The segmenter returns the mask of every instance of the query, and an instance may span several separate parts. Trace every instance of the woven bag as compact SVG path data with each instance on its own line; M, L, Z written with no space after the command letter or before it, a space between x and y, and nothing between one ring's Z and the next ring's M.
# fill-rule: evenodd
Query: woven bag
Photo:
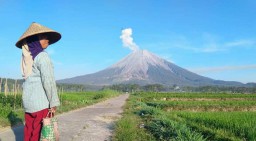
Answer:
M43 126L41 132L40 141L59 141L59 134L58 127L57 118L52 116L52 112L48 112L48 113L46 117L47 118L43 118Z

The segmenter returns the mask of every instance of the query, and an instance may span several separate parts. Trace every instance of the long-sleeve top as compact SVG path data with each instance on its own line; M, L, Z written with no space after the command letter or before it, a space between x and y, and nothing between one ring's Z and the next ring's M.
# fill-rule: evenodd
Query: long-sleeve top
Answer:
M53 65L49 56L46 52L45 53L44 51L40 53L35 57L34 62L32 66L32 72L23 83L23 96L22 94L23 106L26 112L31 113L39 111L44 109L53 107L61 105L60 104L60 103L57 92L56 83L54 76L54 74Z

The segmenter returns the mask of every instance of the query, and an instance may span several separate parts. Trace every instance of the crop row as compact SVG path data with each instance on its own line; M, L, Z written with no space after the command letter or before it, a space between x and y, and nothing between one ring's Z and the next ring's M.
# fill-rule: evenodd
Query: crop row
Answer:
M144 102L149 106L151 106L162 109L166 111L175 110L183 110L190 111L188 110L195 111L256 111L256 102L253 100L249 100L251 101L160 101Z
M232 99L237 98L252 99L256 99L256 94L234 94L216 93L170 93L172 92L166 93L148 92L138 92L134 95L139 95L137 96L143 97L144 100L154 100L152 99L160 100L164 99L181 98L187 98L191 99L196 98L206 98L211 99L209 98L215 99L215 98L219 99L234 98Z
M205 134L206 135L211 135L216 138L224 137L228 135L228 137L232 137L235 140L255 140L256 138L256 126L255 128L256 121L256 117L255 119L256 113L254 112L236 112L238 111L232 112L196 112L178 111L174 111L176 112L171 112L168 114L169 118L178 120L180 122L185 123L192 128Z

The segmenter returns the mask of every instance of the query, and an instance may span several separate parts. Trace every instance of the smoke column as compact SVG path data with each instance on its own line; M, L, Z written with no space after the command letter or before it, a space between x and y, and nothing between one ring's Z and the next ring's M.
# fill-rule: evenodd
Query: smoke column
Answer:
M132 33L132 29L131 28L127 28L122 30L122 35L120 36L121 40L122 38L123 46L128 48L132 50L132 51L136 51L140 49L139 48L133 41L133 38L131 37Z

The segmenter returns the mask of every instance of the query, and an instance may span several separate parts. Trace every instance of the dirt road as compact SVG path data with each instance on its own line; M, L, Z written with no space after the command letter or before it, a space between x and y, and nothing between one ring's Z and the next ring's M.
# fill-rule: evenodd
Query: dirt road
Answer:
M57 117L59 121L60 141L109 141L111 137L113 129L114 122L121 117L121 113L123 112L122 107L125 103L126 99L130 96L128 94L124 94L119 96L84 108L66 113L62 114ZM10 129L0 132L0 141L23 141L22 136L23 138L23 127L18 127L14 129Z

